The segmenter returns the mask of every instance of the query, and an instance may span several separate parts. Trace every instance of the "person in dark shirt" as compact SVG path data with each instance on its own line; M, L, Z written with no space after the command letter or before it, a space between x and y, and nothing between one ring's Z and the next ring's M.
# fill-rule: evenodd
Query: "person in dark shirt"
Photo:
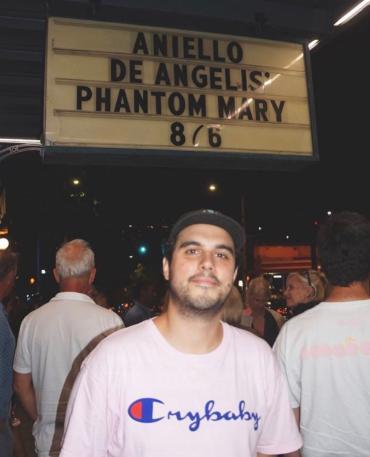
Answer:
M152 317L153 317L153 312L152 308L155 295L155 285L151 281L147 280L140 280L135 286L133 290L133 304L123 317L124 323L126 327L136 324Z
M9 421L10 417L12 393L12 368L15 346L15 339L9 324L6 311L3 302L10 293L13 288L15 282L17 267L17 255L8 249L4 251L0 251L0 451L2 457L11 457L13 450L12 435Z
M284 317L277 312L268 308L267 305L271 295L270 286L268 282L262 275L251 280L248 286L246 293L247 311L249 311L249 315L243 316L243 323L251 328L271 346L273 346L281 327L284 323Z

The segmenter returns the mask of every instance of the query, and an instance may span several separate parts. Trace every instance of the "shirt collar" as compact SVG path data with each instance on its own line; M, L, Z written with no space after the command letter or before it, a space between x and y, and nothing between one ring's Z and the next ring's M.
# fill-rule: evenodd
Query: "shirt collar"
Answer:
M78 301L88 301L95 304L95 302L87 295L82 293L76 292L59 292L51 299L54 300L64 300L71 301L69 300Z

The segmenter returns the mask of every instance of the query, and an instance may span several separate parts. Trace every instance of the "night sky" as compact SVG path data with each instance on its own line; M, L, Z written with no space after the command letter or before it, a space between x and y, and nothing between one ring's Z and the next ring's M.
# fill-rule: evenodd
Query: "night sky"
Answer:
M289 233L291 242L313 242L317 228L316 222L321 220L329 209L335 211L346 209L359 211L370 215L368 170L365 161L369 152L368 128L369 110L369 80L366 65L369 53L370 31L369 11L311 52L312 70L317 121L320 162L295 172L224 170L144 168L121 166L89 166L45 165L36 157L17 156L2 163L1 175L6 185L8 204L7 222L9 226L11 240L22 255L22 273L26 275L35 272L37 267L50 269L56 248L63 240L79 237L89 240L96 251L99 271L97 280L106 287L112 287L125 282L137 261L142 261L156 269L160 268L160 245L168 232L168 227L185 211L203 207L219 209L241 221L242 215L241 204L243 197L247 231L250 238L262 242L283 243ZM143 242L149 247L147 258L139 258L136 249ZM74 177L79 178L82 184L78 189L70 183ZM211 193L206 189L211 182L218 186L217 192Z

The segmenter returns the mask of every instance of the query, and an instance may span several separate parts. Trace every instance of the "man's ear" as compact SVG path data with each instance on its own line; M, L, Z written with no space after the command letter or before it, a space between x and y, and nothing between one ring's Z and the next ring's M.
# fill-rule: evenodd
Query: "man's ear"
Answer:
M162 269L164 278L168 281L169 279L169 263L167 258L165 256L162 261Z
M55 267L53 270L53 274L55 279L58 284L60 283L60 277Z
M94 268L90 271L89 276L89 285L93 284L94 280L95 280L96 272L96 268Z

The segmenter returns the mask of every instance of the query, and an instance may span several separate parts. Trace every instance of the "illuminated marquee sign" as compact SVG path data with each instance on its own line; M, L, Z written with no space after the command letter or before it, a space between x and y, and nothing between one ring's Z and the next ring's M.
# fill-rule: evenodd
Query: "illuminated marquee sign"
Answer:
M313 147L303 45L276 41L127 25L56 18L49 18L46 74L45 141L47 145L92 146L148 149L273 154L288 154L298 156L313 156Z

